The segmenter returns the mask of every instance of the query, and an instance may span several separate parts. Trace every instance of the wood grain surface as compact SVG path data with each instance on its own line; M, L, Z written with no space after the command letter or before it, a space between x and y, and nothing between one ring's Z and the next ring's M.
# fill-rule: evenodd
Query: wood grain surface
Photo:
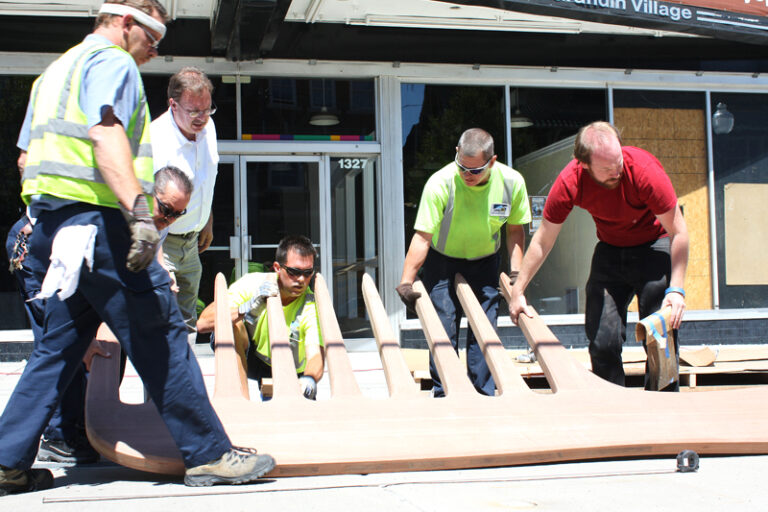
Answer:
M212 401L234 445L254 447L275 457L278 465L269 476L283 476L470 468L633 456L674 455L686 448L702 454L768 454L768 387L698 393L658 393L627 389L605 382L574 361L538 316L521 318L521 327L536 354L554 393L541 395L520 384L520 377L500 358L498 337L482 320L475 297L459 283L457 290L501 387L499 396L489 397L476 393L445 334L421 283L415 283L414 290L422 292L416 308L448 394L444 399L413 391L413 380L402 367L400 349L385 322L373 281L365 279L364 294L377 338L391 396L385 400L364 397L356 383L323 278L319 275L315 288L328 358L331 398L314 402L300 396L294 372L277 371L275 381L287 379L285 390L266 403L248 400L239 363L217 362L216 390ZM152 404L125 405L117 397L117 359L94 358L87 399L87 430L94 447L109 459L129 467L161 473L180 473L183 469L178 451ZM230 350L227 329L217 330L216 358L236 360L236 354ZM273 330L273 363L283 358L285 334ZM216 303L228 312L225 282L216 278ZM268 301L269 318L276 316L280 301ZM501 291L508 293L508 277L501 275ZM232 324L222 312L219 323ZM270 322L271 330L282 322Z

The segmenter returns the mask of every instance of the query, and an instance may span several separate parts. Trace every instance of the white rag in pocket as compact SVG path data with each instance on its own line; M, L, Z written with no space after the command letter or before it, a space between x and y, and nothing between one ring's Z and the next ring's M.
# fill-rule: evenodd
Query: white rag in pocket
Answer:
M50 260L50 264L39 292L33 299L48 299L59 289L58 298L64 300L72 295L77 287L82 266L84 259L88 267L92 271L94 246L97 229L96 225L74 225L61 228L53 240Z

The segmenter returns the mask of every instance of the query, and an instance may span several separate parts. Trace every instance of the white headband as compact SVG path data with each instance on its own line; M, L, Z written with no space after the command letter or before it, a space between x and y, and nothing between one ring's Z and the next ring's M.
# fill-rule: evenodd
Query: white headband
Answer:
M166 26L155 18L133 7L122 4L104 3L99 10L99 14L110 14L123 16L126 15L131 15L138 22L142 25L159 33L162 40L166 33Z

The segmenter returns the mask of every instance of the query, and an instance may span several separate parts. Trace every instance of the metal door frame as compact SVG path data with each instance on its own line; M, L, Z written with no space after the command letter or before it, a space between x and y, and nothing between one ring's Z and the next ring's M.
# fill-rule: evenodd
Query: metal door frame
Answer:
M318 251L320 259L320 267L319 271L330 279L332 267L331 253L330 190L330 177L328 171L327 159L321 156L307 155L222 155L220 160L229 163L234 163L236 176L235 181L235 236L238 240L238 247L231 247L230 254L240 256L235 261L237 279L248 272L247 264L250 258L251 249L268 247L262 244L253 244L248 233L247 206L247 162L299 162L316 163L318 167L318 181L319 187L318 196L320 237Z

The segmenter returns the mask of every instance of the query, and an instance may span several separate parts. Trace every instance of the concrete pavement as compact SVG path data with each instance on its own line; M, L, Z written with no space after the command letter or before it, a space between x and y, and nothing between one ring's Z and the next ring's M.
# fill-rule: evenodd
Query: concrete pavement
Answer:
M56 478L55 487L47 491L0 498L0 511L45 511L138 510L142 512L174 510L275 511L289 510L336 511L357 510L372 512L396 510L406 512L469 510L477 511L518 510L570 511L577 510L669 510L682 511L762 509L768 506L768 490L761 476L768 465L768 456L703 457L696 473L679 473L674 458L620 460L467 470L305 477L266 479L258 484L204 488L188 488L177 479L140 472L104 462L88 466L42 463L37 466L51 468ZM369 351L349 353L359 386L367 396L386 397L386 385L377 353ZM24 366L18 363L0 363L0 409L3 408ZM130 365L120 393L126 402L140 401L143 395L141 383ZM208 385L213 385L213 358L208 347L197 346L196 351ZM318 398L322 400L330 395L326 378L320 384Z

